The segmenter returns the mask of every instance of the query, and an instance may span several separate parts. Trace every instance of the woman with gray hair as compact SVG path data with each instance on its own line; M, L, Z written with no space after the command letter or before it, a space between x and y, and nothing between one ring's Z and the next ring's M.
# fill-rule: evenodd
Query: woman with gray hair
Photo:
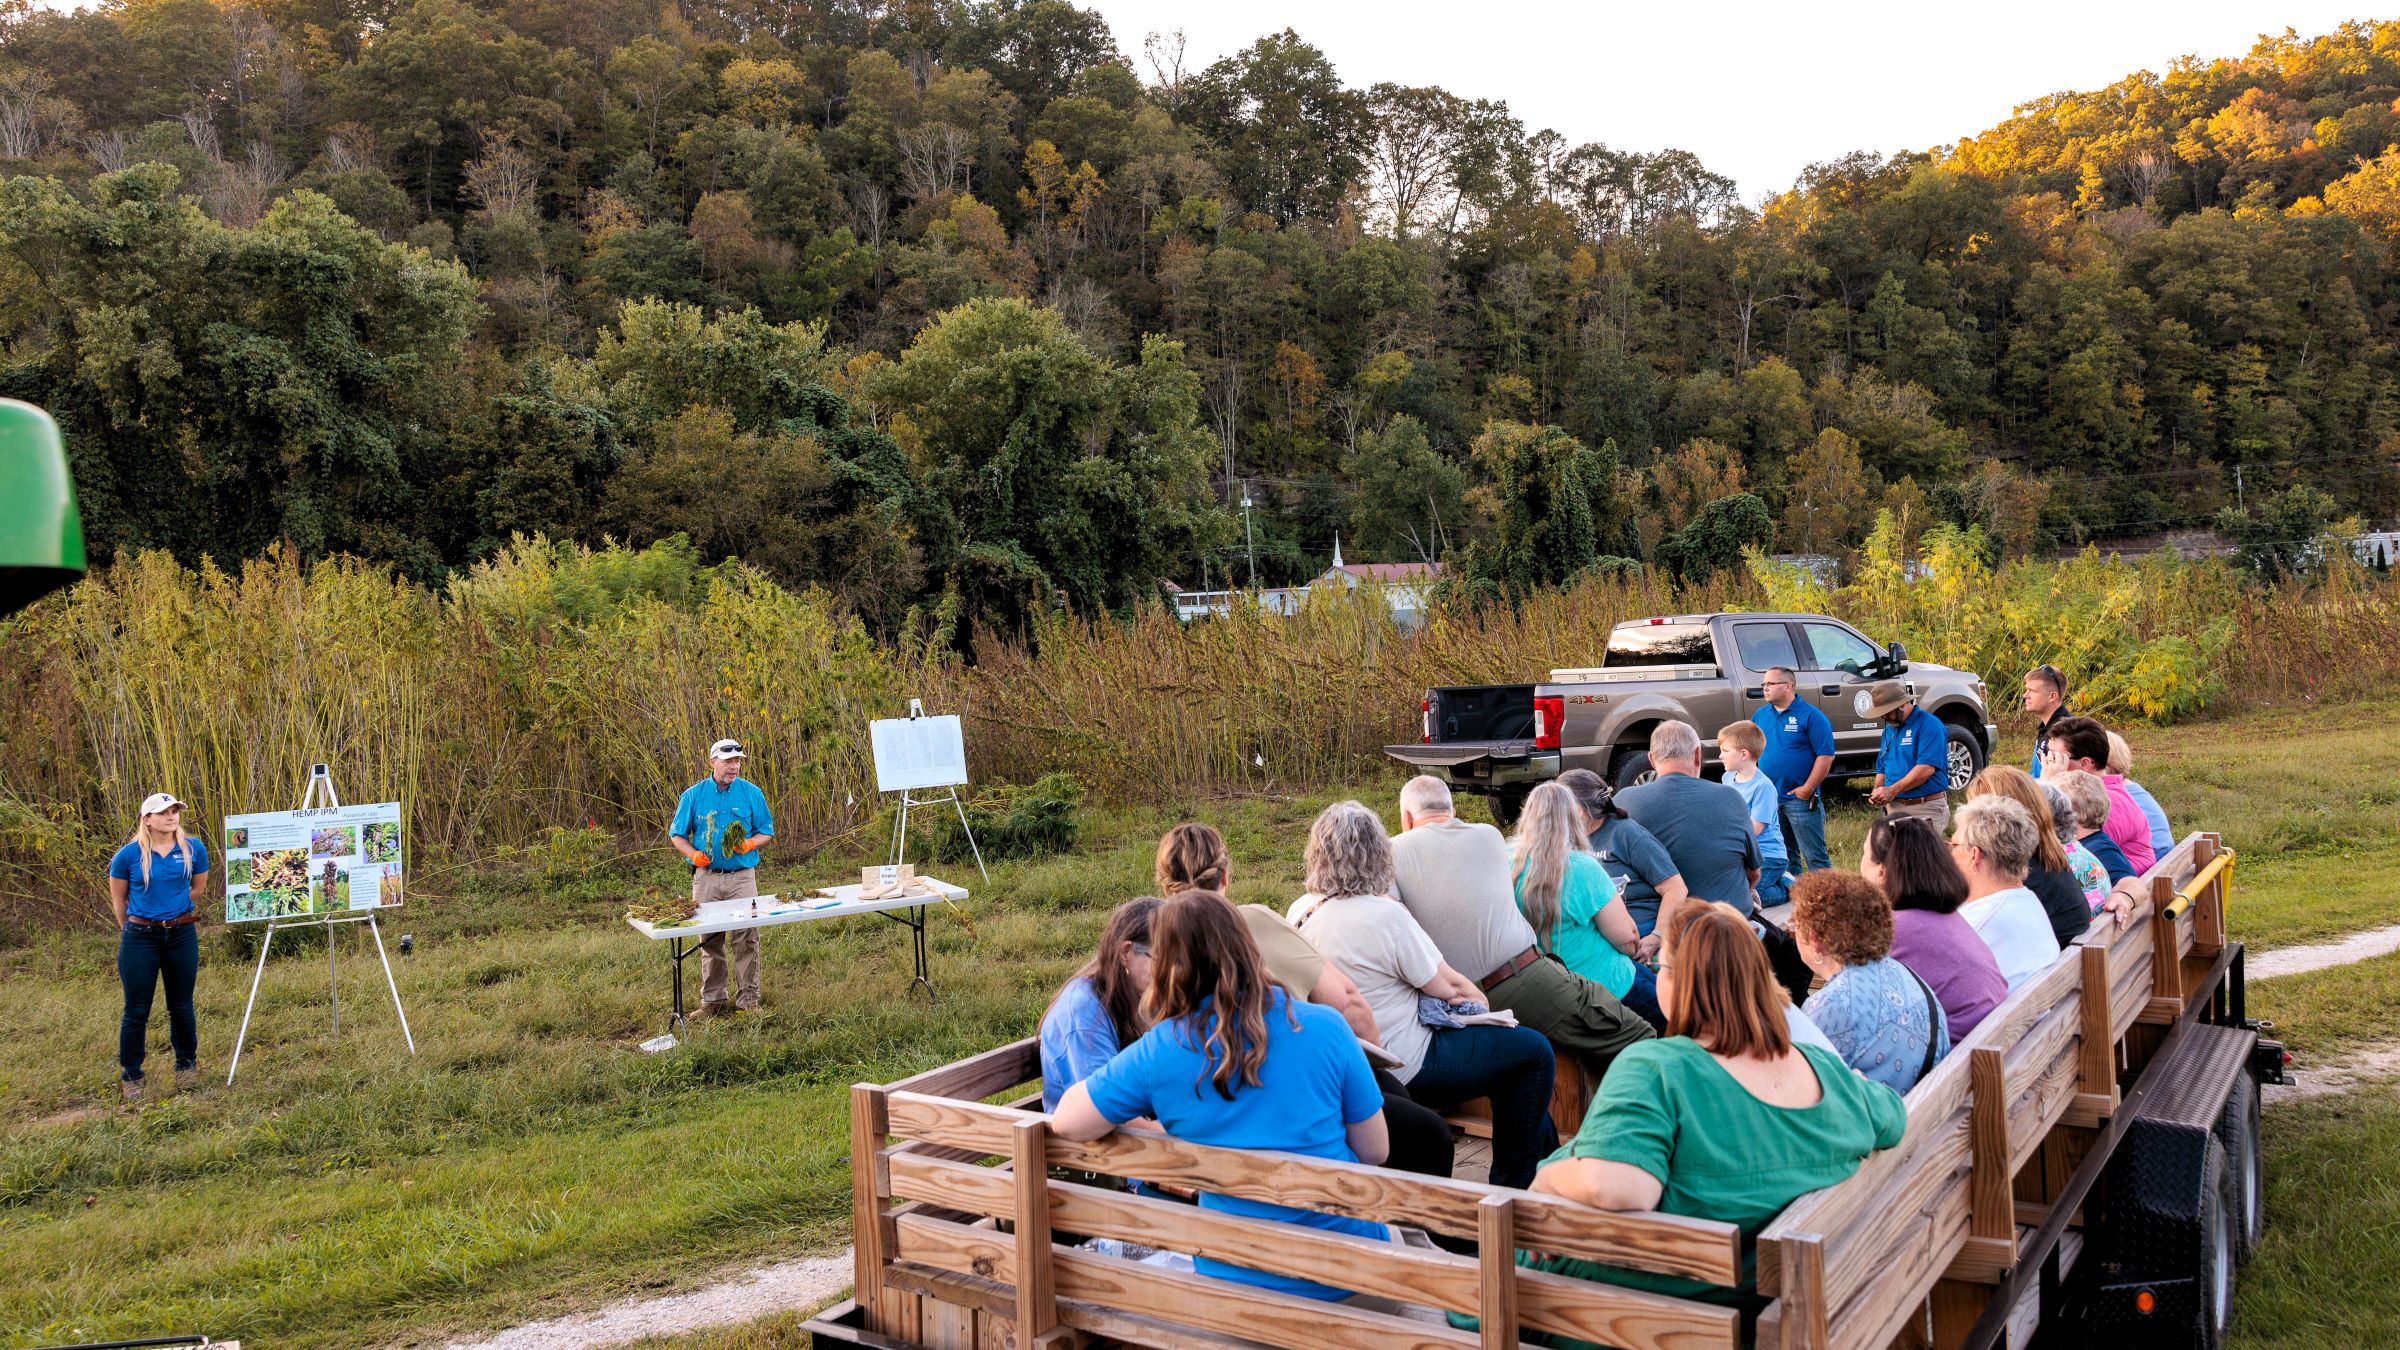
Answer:
M1553 1051L1543 1034L1523 1026L1430 1025L1425 1018L1454 1023L1446 1012L1460 1003L1487 1004L1484 993L1448 964L1409 911L1391 896L1396 887L1390 843L1381 820L1360 802L1345 801L1326 808L1312 825L1305 854L1307 891L1288 915L1314 947L1352 979L1373 1012L1383 1047L1401 1061L1392 1071L1414 1101L1438 1111L1481 1096L1490 1099L1493 1118L1492 1184L1522 1188L1531 1181L1538 1160L1554 1143L1548 1112L1554 1074Z
M2023 883L2038 840L2036 825L2024 806L2009 796L1988 796L1972 799L1958 811L1950 846L1953 858L1968 883L1969 899L1958 909L1990 948L2011 993L2058 958L2061 949L2040 899Z
M2048 802L2057 834L2065 848L2071 870L2091 912L2096 913L2104 907L2109 893L2109 881L2105 868L2096 856L2082 844L2078 832L2078 815L2069 797L2057 784L2044 781L2039 784Z

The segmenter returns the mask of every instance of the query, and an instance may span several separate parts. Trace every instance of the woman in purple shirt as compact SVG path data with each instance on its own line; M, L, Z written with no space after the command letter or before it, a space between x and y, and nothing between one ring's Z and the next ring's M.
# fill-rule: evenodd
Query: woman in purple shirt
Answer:
M1963 1040L2008 994L2007 984L1988 945L1958 912L1970 890L1940 835L1925 820L1884 816L1870 824L1859 873L1882 888L1893 904L1894 935L1890 954L1931 986L1943 1007L1953 1044Z

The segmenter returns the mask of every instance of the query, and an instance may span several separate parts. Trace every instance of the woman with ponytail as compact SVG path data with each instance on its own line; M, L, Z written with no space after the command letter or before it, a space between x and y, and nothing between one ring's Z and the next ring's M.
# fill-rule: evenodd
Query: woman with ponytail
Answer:
M109 866L111 906L120 928L118 967L124 995L119 1044L121 1092L128 1101L141 1099L145 1088L146 1030L154 993L164 983L178 1090L191 1088L197 1081L197 1040L194 997L198 960L196 896L205 895L210 859L205 845L182 830L182 802L162 791L143 800L135 836L116 852Z
M1301 1001L1265 973L1256 944L1230 904L1215 891L1190 890L1168 897L1151 918L1151 976L1143 1005L1153 1023L1141 1037L1064 1095L1052 1125L1062 1138L1098 1139L1123 1122L1149 1117L1180 1141L1224 1147L1271 1150L1380 1166L1389 1149L1381 1096L1358 1042L1337 1011ZM1201 1207L1375 1238L1387 1237L1379 1224L1204 1191ZM1202 1274L1327 1301L1348 1297L1345 1291L1204 1257L1195 1262Z

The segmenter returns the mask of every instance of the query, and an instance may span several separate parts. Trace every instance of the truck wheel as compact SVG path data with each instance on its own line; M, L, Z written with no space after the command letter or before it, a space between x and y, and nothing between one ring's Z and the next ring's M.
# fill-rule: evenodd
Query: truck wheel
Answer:
M1646 751L1639 749L1630 749L1619 752L1609 776L1614 790L1620 792L1655 779L1656 774L1648 759Z
M1984 766L1984 752L1974 735L1964 727L1945 723L1948 785L1949 791L1964 793Z
M2231 1209L2235 1256L2246 1263L2264 1232L2263 1146L2260 1129L2260 1089L2255 1079L2245 1072L2237 1076L2216 1129L2227 1158L2228 1182L2226 1196Z
M1493 821L1503 831L1512 829L1522 814L1528 793L1495 791L1486 795L1487 806Z

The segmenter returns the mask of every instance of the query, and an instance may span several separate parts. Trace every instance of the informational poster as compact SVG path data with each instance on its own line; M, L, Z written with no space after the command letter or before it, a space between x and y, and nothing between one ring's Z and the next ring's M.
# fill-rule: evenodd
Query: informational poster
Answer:
M871 720L870 737L879 791L887 793L964 784L968 781L961 720L957 715Z
M403 868L399 802L382 803L227 816L223 843L227 883L226 919L230 922L297 918L395 906L401 904Z

